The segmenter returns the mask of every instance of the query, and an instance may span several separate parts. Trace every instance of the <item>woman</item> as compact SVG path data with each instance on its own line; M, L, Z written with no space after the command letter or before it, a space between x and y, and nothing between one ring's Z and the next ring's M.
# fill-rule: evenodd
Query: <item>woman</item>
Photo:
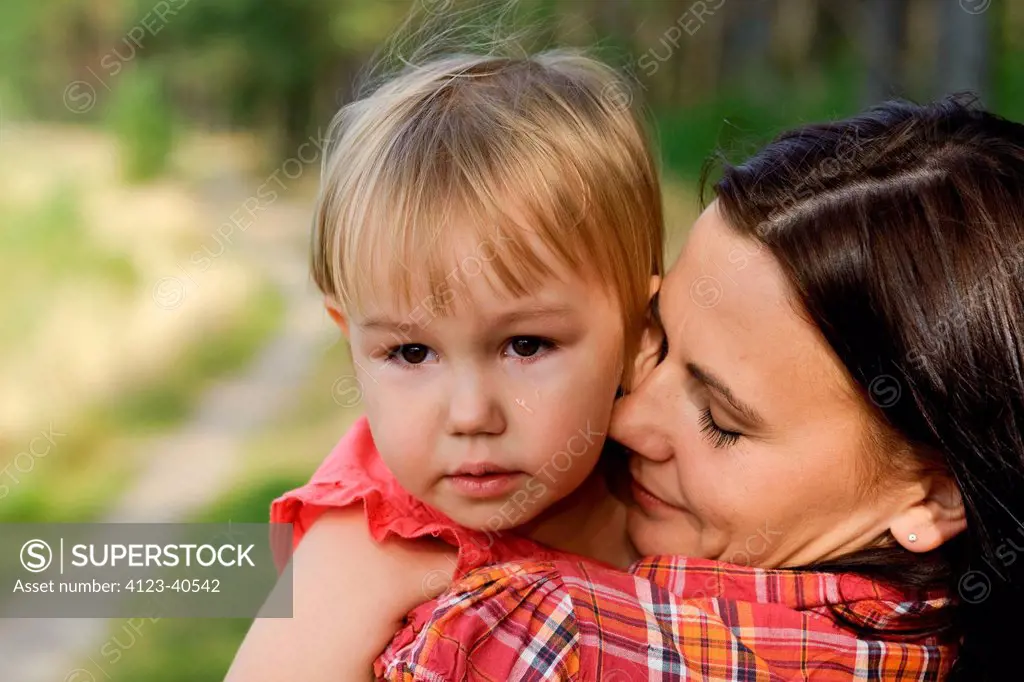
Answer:
M398 679L809 679L1020 680L1014 646L1021 632L1024 494L1024 128L952 98L928 107L893 102L842 122L807 126L785 134L741 166L728 167L659 294L663 337L648 344L645 378L618 406L611 435L630 449L636 504L630 515L630 535L645 559L627 575L586 566L552 563L497 567L469 576L434 610L429 623L415 638L399 639L387 653L389 676Z

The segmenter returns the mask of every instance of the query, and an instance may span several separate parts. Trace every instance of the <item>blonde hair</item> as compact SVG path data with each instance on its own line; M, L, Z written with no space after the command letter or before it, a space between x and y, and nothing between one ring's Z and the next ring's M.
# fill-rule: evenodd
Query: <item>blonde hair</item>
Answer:
M529 291L529 282L552 273L529 242L536 238L569 267L594 273L616 294L623 311L627 353L635 350L648 301L650 276L663 272L663 222L659 182L642 123L631 107L631 88L611 67L575 51L550 51L530 56L449 55L407 68L372 92L345 106L333 120L315 217L311 273L320 290L348 311L363 311L366 299L378 295L369 272L388 267L393 294L409 306L418 286L436 293L443 287L453 264L452 232L500 245L486 261L513 296ZM448 299L434 295L432 304L444 312Z

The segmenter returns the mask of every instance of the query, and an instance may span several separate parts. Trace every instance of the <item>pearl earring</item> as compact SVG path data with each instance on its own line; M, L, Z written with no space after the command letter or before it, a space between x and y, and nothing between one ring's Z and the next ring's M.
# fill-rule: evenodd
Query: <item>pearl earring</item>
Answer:
M912 533L908 535L908 538L909 542L913 543L917 541L918 538L916 534Z

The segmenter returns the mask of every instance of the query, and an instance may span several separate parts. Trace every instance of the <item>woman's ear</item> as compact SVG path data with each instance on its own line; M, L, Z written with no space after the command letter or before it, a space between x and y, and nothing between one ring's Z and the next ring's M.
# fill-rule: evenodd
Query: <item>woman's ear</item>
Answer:
M920 491L924 493L918 500L898 514L890 526L890 531L901 546L913 552L925 552L933 550L965 530L967 526L966 514L960 492L954 480L947 473L936 473L928 476L920 482Z
M342 308L333 297L329 295L324 295L324 304L327 311L330 316L346 338L349 336L349 331L348 320Z

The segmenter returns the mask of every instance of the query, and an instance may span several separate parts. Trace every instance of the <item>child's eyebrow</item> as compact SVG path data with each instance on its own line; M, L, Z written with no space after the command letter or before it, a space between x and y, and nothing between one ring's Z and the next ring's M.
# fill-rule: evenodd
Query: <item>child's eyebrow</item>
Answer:
M410 326L409 322L403 323L385 318L376 317L374 318L367 318L366 320L354 321L361 327L371 329L391 330L398 329L403 326Z
M577 310L571 306L561 305L536 305L517 309L513 309L495 316L493 322L497 325L506 325L527 320L534 320L538 318L547 318L551 317L576 319Z
M492 326L507 326L518 322L531 321L547 318L555 318L572 321L576 319L578 311L571 306L555 304L551 305L533 305L501 312L488 320ZM400 321L385 317L371 317L357 322L358 326L369 329L391 330L425 326L413 316L408 316Z

